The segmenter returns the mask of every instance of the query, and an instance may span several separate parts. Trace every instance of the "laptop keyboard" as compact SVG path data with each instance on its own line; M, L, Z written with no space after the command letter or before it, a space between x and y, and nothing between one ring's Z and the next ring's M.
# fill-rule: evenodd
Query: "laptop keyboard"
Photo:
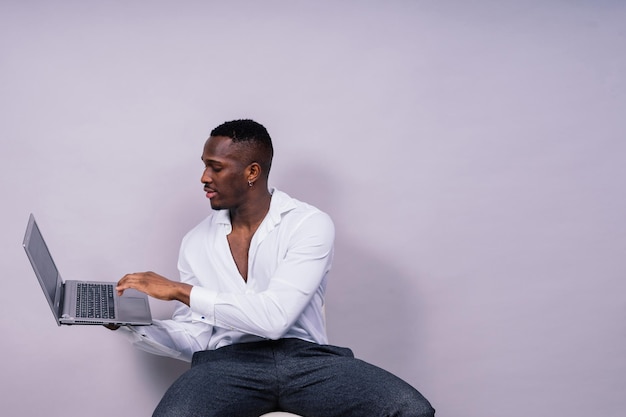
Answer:
M115 319L114 298L114 286L111 284L106 284L79 282L77 285L76 317L85 318Z

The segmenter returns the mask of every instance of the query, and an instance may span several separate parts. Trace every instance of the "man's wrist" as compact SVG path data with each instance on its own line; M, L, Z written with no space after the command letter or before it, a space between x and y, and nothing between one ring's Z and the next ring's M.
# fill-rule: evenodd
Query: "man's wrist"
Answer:
M193 287L192 285L185 283L179 283L177 287L177 293L175 299L187 305L188 306L190 306L190 299L191 291Z

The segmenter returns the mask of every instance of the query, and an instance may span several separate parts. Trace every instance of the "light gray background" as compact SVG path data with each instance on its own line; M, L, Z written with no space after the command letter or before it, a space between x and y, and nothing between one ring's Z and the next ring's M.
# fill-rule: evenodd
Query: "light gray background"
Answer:
M625 259L626 8L621 1L460 1L314 2L296 1L234 2L150 1L0 1L0 196L1 343L0 408L5 416L145 416L186 364L138 352L121 337L102 328L56 326L20 245L29 212L35 212L65 279L118 280L124 273L151 269L175 278L179 239L209 210L200 185L202 145L212 127L226 120L248 116L264 123L275 140L276 158L270 183L329 212L337 225L336 264L329 284L328 309L330 342L352 347L356 354L401 376L421 390L444 417L523 416L622 416L626 405ZM173 306L153 301L155 316L165 318Z

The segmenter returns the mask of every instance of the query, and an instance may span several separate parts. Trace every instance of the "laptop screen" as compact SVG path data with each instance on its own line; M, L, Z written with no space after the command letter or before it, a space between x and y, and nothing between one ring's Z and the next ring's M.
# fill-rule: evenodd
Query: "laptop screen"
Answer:
M57 269L39 229L33 215L31 214L29 220L23 244L29 258L55 316L58 316L59 307L54 305L55 300L58 301L55 296L62 283Z

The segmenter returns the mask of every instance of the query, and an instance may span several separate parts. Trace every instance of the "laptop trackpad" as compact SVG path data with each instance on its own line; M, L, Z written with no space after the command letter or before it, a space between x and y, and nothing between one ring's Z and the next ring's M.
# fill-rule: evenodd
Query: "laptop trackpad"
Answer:
M147 298L143 297L143 298L128 296L121 296L118 301L119 319L123 321L133 322L134 321L145 321L149 310L147 304Z

